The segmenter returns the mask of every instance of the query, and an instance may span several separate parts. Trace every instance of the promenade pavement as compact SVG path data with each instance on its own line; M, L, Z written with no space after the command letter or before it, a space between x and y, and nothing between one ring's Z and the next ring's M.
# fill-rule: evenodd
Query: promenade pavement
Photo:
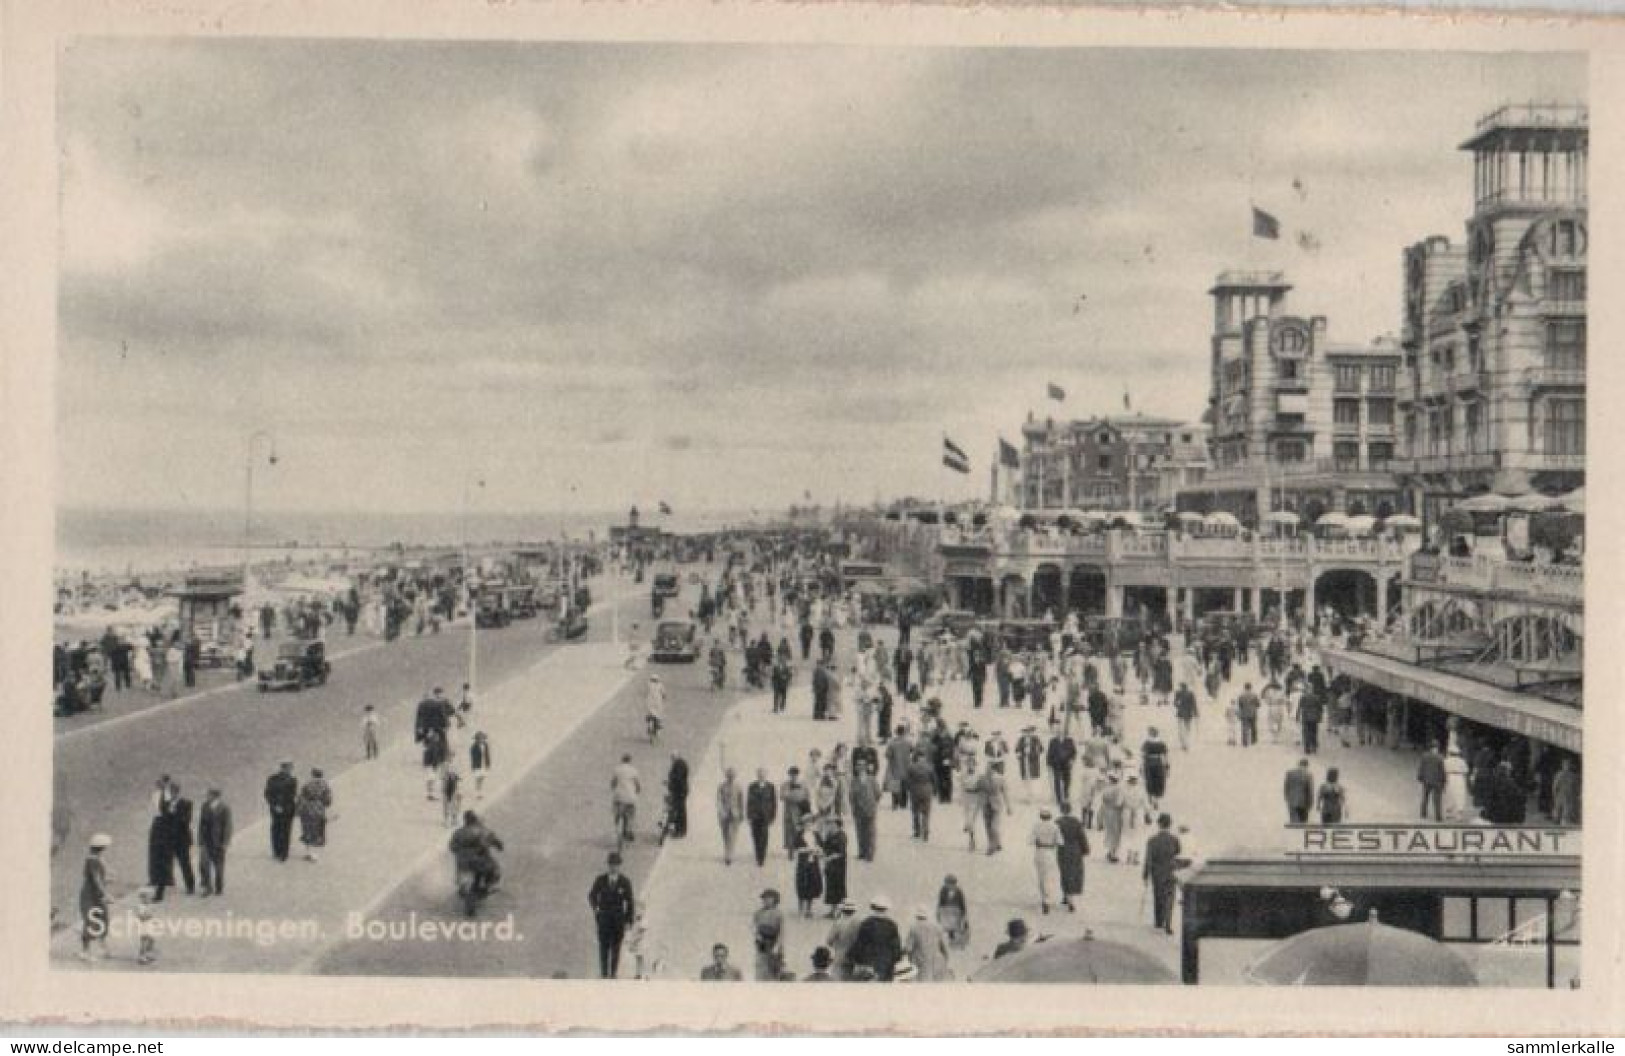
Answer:
M809 749L817 746L827 755L836 742L855 743L856 716L850 705L839 723L814 723L807 678L798 676L786 715L773 716L767 695L748 696L735 706L694 773L694 838L667 847L648 884L651 959L660 961L660 977L695 978L715 941L726 942L748 974L752 949L750 920L764 886L780 890L787 914L786 964L800 975L810 970L810 953L827 937L830 921L797 919L793 868L782 848L782 826L775 825L766 868L756 868L745 832L732 867L723 866L719 831L711 804L725 764L737 767L741 782L750 780L759 765L777 785L791 764L805 768ZM917 905L933 913L943 875L953 873L967 894L973 926L971 944L951 957L957 978L966 978L987 961L1011 918L1024 918L1035 935L1079 935L1084 929L1143 948L1178 973L1178 938L1154 932L1138 865L1106 863L1103 832L1091 831L1084 897L1079 912L1040 914L1030 835L1040 806L1054 806L1046 779L1028 796L1010 763L1013 814L1004 819L1002 853L969 852L960 801L934 808L930 843L911 839L909 813L881 806L875 863L857 861L853 836L847 888L865 915L870 897L886 894L905 936ZM1281 743L1245 748L1226 746L1221 705L1205 702L1199 733L1189 752L1178 749L1171 707L1127 705L1127 743L1136 751L1149 726L1158 726L1173 749L1173 767L1163 808L1190 831L1203 857L1247 849L1276 854L1285 848L1282 777L1301 755L1288 732ZM1415 754L1373 747L1342 747L1334 737L1311 762L1318 781L1331 764L1341 768L1354 820L1412 820ZM999 729L1012 746L1024 725L1037 724L1047 739L1043 716L1029 710L999 709L991 683L985 708L973 711L967 682L932 687L951 725L968 720L984 737ZM1143 824L1125 835L1124 848L1141 849L1150 831ZM1245 666L1224 692L1232 696L1248 678L1257 683L1257 667Z

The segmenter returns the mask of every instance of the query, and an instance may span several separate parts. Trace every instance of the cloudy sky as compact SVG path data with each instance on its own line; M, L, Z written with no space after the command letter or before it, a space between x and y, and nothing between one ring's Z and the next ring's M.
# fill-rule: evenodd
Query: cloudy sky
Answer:
M1456 150L1478 116L1505 100L1584 98L1584 61L1555 56L719 46L85 41L63 52L59 88L63 234L58 382L59 494L64 505L230 508L240 504L245 438L261 427L275 431L280 463L256 485L257 505L277 510L455 510L470 473L487 479L482 504L509 511L618 509L630 501L728 509L819 499L984 494L996 435L1015 437L1025 414L1117 412L1127 389L1137 410L1195 419L1204 407L1212 275L1229 266L1286 267L1300 312L1329 315L1333 340L1359 343L1397 327L1401 246L1433 232L1459 238L1472 193L1470 158ZM1250 201L1280 216L1288 237L1278 246L1249 238ZM953 477L937 460L944 431L972 452L973 476ZM1051 379L1069 390L1065 409L1042 399ZM1292 244L1301 229L1320 249Z

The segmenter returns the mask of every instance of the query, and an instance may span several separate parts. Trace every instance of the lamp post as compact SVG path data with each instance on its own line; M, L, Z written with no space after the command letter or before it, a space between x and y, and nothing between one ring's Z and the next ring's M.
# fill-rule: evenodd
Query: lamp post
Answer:
M251 560L251 545L253 514L253 483L256 445L265 440L268 450L266 458L268 466L276 466L278 459L275 446L275 435L269 430L262 429L252 433L247 439L245 447L245 514L243 538L243 585L245 596L248 589Z
M468 695L470 700L474 699L476 692L477 666L477 639L478 617L475 571L471 560L470 523L471 495L474 487L484 488L485 480L470 473L464 480L462 510L463 558L465 588L468 596L468 608L470 620L470 638L468 664Z

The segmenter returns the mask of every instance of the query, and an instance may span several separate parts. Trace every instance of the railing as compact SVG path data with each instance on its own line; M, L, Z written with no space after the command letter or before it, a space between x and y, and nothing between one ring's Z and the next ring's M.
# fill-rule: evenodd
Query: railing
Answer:
M1497 591L1583 602L1584 588L1584 565L1560 565L1511 562L1486 555L1467 557L1416 554L1411 557L1410 578L1417 583L1443 585L1483 591Z
M1524 382L1532 387L1543 388L1566 387L1585 387L1587 382L1585 368L1535 366L1524 369Z
M1589 124L1589 108L1587 104L1527 102L1503 105L1476 121L1475 131L1481 132L1500 127L1541 127L1586 129Z
M1116 531L1108 534L1109 541L1108 553L1111 558L1163 558L1168 554L1168 534L1163 532L1144 534Z

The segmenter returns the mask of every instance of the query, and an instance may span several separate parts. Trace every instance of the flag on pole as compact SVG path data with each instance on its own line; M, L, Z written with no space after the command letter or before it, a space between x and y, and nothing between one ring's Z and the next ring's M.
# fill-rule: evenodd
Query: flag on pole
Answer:
M1280 225L1278 219L1266 212L1254 206L1252 210L1253 221L1252 226L1252 233L1254 237L1272 240L1278 240L1280 236Z
M1059 386L1052 382L1048 383L1048 397L1053 400L1060 401L1064 401L1066 397L1065 391Z
M1131 410L1131 402L1129 390L1125 388L1123 396L1123 403L1125 411Z
M1001 437L999 441L999 460L1001 465L1010 468L1020 468L1020 458L1018 449Z
M659 513L663 515L669 515L672 513L672 509L666 501L662 500L658 504Z
M943 464L947 467L963 474L970 473L969 459L964 450L944 435L943 444Z

